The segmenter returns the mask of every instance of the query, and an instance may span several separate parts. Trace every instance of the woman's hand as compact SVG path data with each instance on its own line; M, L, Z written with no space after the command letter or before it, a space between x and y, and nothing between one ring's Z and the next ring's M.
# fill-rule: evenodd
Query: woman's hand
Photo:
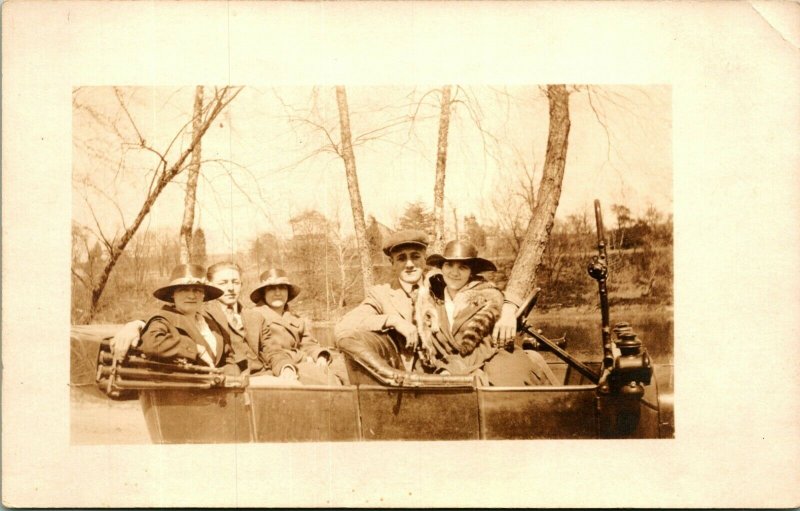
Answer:
M506 302L502 306L500 317L495 324L493 329L492 336L498 347L503 347L512 342L516 335L517 321L516 317L517 307L513 304Z
M123 360L131 346L136 346L140 338L141 331L146 323L142 321L137 320L124 324L110 340L110 346L114 359Z

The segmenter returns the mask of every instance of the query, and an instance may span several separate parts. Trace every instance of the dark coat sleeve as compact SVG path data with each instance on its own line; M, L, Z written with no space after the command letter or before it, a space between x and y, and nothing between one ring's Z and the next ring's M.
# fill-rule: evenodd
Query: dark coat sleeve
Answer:
M321 345L310 333L310 325L305 320L298 318L301 323L301 329L300 334L301 336L299 348L306 356L310 356L315 362L321 355L326 355L329 360L332 360L332 355L331 351Z
M261 354L261 331L264 320L262 315L256 309L247 309L242 312L242 318L245 334L245 340L251 351L257 356Z
M141 335L142 341L141 349L145 354L162 358L174 358L183 357L189 360L194 360L198 355L197 347L190 337L180 335L174 327L164 318L159 316L155 316L148 321Z
M261 339L263 339L262 358L275 376L279 376L283 367L288 365L297 370L295 365L296 361L292 351L289 346L283 344L289 344L285 338L289 335L287 331L282 335L272 331L270 322L264 321L261 326Z

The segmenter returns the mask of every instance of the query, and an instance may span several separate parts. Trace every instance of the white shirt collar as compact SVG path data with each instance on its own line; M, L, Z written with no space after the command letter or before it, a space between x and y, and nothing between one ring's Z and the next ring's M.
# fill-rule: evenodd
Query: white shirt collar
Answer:
M398 279L398 281L401 287L409 296L412 290L413 284L408 283L404 281Z

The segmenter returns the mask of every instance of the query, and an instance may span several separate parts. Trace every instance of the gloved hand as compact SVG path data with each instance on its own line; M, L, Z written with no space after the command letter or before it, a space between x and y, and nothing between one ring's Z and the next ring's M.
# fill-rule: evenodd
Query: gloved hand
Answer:
M141 331L144 327L145 323L139 320L135 320L122 326L110 340L110 346L113 357L118 360L123 360L131 346L136 346L139 342Z

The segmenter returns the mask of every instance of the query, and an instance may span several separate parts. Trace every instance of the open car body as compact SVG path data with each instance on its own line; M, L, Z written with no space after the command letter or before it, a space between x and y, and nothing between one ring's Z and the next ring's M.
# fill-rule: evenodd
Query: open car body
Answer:
M550 353L544 353L549 365L563 385L528 387L481 387L469 378L436 381L435 377L401 386L388 386L376 379L353 359L346 360L353 385L336 387L322 386L279 386L259 383L257 378L231 377L209 372L193 373L191 369L175 367L172 371L157 362L148 381L120 375L124 366L120 366L112 379L106 344L101 346L98 381L102 389L115 393L137 390L151 440L155 443L299 442L306 441L526 439L599 438L671 438L674 434L672 365L653 365L653 376L642 394L615 391L603 383L595 383ZM600 362L588 366L599 370Z

